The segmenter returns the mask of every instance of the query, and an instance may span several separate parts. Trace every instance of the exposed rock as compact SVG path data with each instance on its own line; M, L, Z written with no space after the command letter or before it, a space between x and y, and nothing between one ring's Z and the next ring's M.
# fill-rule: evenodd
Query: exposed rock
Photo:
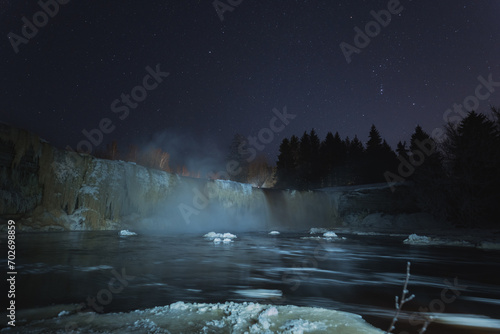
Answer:
M169 229L173 231L206 231L207 227L236 230L307 229L313 226L330 228L344 226L364 228L387 228L402 227L410 221L414 224L422 224L428 217L417 216L417 208L406 186L400 186L395 194L385 184L331 188L313 191L262 189L231 181L199 179L184 177L126 162L99 159L89 155L56 149L35 135L0 123L0 217L15 219L18 230L121 230L130 228L137 229Z

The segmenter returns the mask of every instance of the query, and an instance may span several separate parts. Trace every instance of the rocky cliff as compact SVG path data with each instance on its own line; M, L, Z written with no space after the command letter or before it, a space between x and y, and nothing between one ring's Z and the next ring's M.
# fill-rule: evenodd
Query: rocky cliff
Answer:
M0 216L4 219L16 219L22 230L100 230L130 228L168 229L182 231L204 230L208 228L225 227L233 230L264 229L279 227L294 228L310 222L324 226L333 224L336 220L336 212L330 204L328 196L321 193L285 191L267 191L253 188L249 185L221 180L207 180L184 177L122 161L101 160L89 155L56 149L35 135L23 130L0 124Z
M55 148L35 135L23 130L0 124L0 215L3 224L9 219L15 219L20 230L104 230L130 228L141 229L163 229L182 232L208 231L218 228L232 230L304 229L311 227L332 227L359 224L375 213L388 214L412 213L417 211L408 192L403 189L396 194L383 185L375 186L332 188L319 191L305 191L257 189L245 184L222 180L209 180L184 177L122 161L101 160L89 155L60 150Z

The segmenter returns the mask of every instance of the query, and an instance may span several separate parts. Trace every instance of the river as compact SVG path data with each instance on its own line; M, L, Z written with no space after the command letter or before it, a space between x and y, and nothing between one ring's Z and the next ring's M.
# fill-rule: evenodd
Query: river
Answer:
M270 235L266 232L240 233L229 243L216 243L200 234L165 235L161 233L140 233L130 236L121 236L115 231L95 232L22 233L17 235L17 259L16 304L19 310L35 309L51 305L87 303L87 298L97 298L94 306L104 313L128 311L166 305L179 301L213 303L229 301L285 305L310 306L339 310L360 314L367 322L386 331L395 312L394 297L401 294L406 274L407 261L411 262L411 274L407 290L416 297L405 304L394 333L418 333L424 312L433 312L437 319L429 325L427 333L499 333L498 323L500 318L500 251L490 251L471 248L403 245L404 235L361 235L337 232L339 237L328 240L303 239L310 236L308 231ZM497 329L480 328L489 326Z

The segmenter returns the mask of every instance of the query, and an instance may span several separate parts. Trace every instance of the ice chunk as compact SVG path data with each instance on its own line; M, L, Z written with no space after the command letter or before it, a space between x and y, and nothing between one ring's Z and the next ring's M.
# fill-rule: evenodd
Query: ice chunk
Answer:
M204 235L204 237L209 239L213 240L217 238L224 239L233 239L237 238L237 236L233 234L226 232L227 233L223 233L209 232Z
M61 311L58 315L58 317L62 317L63 316L68 315L71 313L68 311L65 310Z
M431 240L429 237L425 236L420 236L416 234L410 234L408 238L403 241L406 244L429 244Z
M290 333L369 334L381 334L385 332L378 329L365 322L360 316L355 314L321 308L301 307L288 305L278 306L265 305L257 303L241 303L227 302L223 304L213 304L177 302L168 306L160 306L149 309L118 313L92 314L92 321L88 321L89 317L77 312L64 316L64 321L50 313L36 321L23 326L16 326L16 332L23 333L35 332L40 333L55 333L63 332L65 325L70 324L83 333L225 333L243 334L280 333ZM60 306L56 314L60 312Z
M474 245L469 242L462 240L453 240L438 238L433 238L425 236L420 236L416 234L411 234L408 238L403 241L405 244L416 245L440 246L445 246L468 247L474 247Z
M338 237L336 233L332 231L327 231L329 232L325 232L323 235L323 237L328 238L334 238Z
M137 233L129 231L130 230L121 230L119 233L120 236L128 236L137 235Z
M269 235L278 235L281 233L278 231L273 231L269 232Z

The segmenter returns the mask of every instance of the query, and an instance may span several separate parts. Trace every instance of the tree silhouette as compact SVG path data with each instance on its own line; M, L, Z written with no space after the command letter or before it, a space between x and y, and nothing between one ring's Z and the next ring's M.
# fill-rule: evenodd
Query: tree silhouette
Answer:
M388 170L393 169L396 165L396 156L386 141L382 139L379 132L374 125L372 125L369 134L369 139L366 146L365 156L367 168L365 169L363 181L367 183L382 182L385 180L384 173Z
M406 141L403 142L399 141L397 145L396 152L398 156L404 159L408 159L409 155L408 156L409 151L407 147Z
M444 145L444 150L450 178L449 191L452 196L448 197L448 217L460 226L474 226L497 223L500 207L497 202L500 197L500 178L499 174L500 168L500 155L499 151L500 139L497 121L490 120L484 115L471 111L457 126L447 125L447 140Z

